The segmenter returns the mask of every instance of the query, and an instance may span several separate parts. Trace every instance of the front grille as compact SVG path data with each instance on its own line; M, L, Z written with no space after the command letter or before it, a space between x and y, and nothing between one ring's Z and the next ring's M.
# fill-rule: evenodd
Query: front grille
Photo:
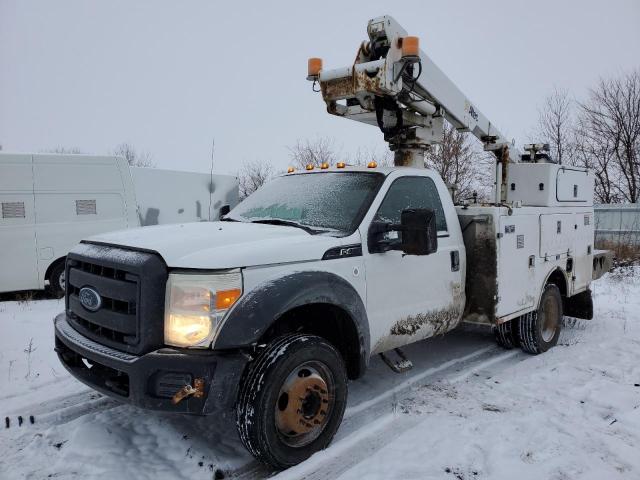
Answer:
M166 266L159 256L152 253L131 251L115 247L87 244L81 244L68 256L66 273L67 285L66 305L69 321L76 330L89 338L114 348L133 353L142 353L160 345L162 341L162 323L166 277ZM86 287L90 288L99 294L101 301L100 307L96 312L84 307L80 299L80 290Z

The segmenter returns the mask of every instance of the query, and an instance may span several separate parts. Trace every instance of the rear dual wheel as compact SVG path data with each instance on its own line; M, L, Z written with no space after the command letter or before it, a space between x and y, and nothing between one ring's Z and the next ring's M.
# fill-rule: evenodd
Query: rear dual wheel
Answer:
M545 352L557 344L560 333L563 314L561 294L557 286L553 284L547 284L541 297L540 305L537 311L531 312L519 318L519 335L521 348L526 352L534 354L539 354Z
M561 294L557 286L553 284L548 284L543 291L538 309L515 319L500 324L493 329L496 341L501 347L509 349L519 346L526 352L534 354L543 353L557 344L561 329L561 324L563 315Z
M346 404L347 394L347 377L344 362L339 352L321 337L297 334L280 337L271 342L250 365L241 388L236 411L237 428L243 444L256 458L277 468L286 468L299 463L329 444L340 425Z

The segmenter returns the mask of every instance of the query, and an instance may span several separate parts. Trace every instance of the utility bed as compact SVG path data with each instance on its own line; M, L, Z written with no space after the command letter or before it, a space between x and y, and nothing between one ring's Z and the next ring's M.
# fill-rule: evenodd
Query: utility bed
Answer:
M465 321L498 324L537 309L540 293L550 275L562 275L561 290L563 296L570 297L586 290L592 278L593 258L593 206L526 207L466 206L456 208L464 239L467 260Z

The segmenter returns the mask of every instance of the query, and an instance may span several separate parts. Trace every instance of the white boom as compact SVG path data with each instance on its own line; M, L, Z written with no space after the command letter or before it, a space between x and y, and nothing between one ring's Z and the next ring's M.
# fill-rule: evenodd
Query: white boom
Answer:
M362 43L352 66L331 70L324 70L320 59L310 59L308 80L318 82L329 113L379 127L394 154L394 162L396 166L424 167L424 152L430 145L440 143L443 135L443 118L451 123L456 129L470 132L484 144L485 150L493 151L496 156L496 185L503 185L503 170L510 161L516 163L521 160L521 155L487 118L418 46L418 39L410 36L391 16L382 16L370 20L367 28L369 40ZM496 204L504 200L504 188L496 188ZM532 152L532 160L535 153L542 146L534 146Z

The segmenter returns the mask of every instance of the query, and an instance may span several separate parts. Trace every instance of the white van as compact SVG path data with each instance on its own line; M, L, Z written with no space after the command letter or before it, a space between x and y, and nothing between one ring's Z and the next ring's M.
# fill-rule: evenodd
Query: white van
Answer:
M238 202L238 183L236 177L132 167L123 158L110 156L42 154L20 154L0 153L0 292L42 289L48 284L53 292L59 295L64 291L64 261L69 250L82 239L100 233L149 225L217 220L220 216L220 209L227 205L233 208Z

